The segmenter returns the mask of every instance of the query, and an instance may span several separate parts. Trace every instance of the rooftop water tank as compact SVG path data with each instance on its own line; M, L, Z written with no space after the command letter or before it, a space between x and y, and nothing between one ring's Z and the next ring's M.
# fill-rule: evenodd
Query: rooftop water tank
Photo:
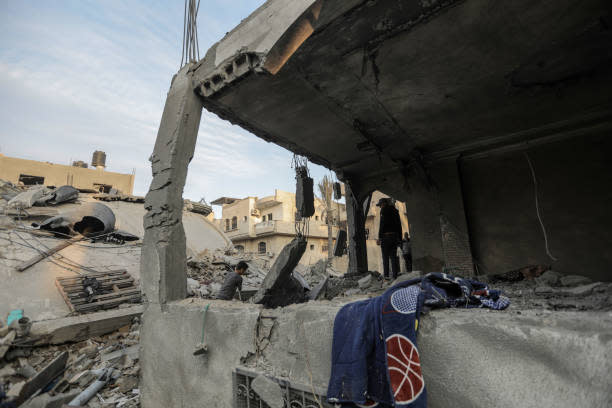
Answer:
M102 167L106 167L106 154L105 152L96 150L93 154L92 159L92 166L97 168Z

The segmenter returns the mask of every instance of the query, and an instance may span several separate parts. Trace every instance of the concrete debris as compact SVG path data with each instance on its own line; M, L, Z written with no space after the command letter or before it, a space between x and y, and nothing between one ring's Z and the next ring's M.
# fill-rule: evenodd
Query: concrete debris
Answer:
M187 291L189 296L205 298L214 298L219 290L227 272L233 270L233 267L241 261L245 261L249 266L247 272L243 277L243 294L255 291L260 287L267 272L267 259L258 257L254 255L248 255L230 251L217 250L211 254L207 252L196 258L190 258L187 262L187 272L188 278ZM248 300L248 295L245 299L243 295L242 301Z
M23 386L18 396L15 397L15 403L20 404L27 400L40 390L45 387L55 379L64 371L69 355L69 353L64 351L55 357L52 361L39 371L37 372L35 376L28 380Z
M301 237L297 237L283 248L264 280L258 292L254 295L252 300L254 303L263 304L267 307L277 307L305 301L305 288L291 275L297 265L306 249L307 243L305 239Z
M37 373L32 366L27 363L27 360L25 364L24 364L16 370L16 374L21 376L27 379L34 377Z
M278 383L262 375L258 375L251 383L251 387L264 402L272 408L283 408L284 404L283 395L283 391Z
M492 275L488 277L488 280L493 283L498 282L515 282L525 280L531 280L536 278L540 276L545 272L552 268L548 265L530 265L518 269L499 274Z
M90 338L79 342L59 345L46 345L39 343L43 337L39 337L38 347L26 347L30 352L30 356L18 358L12 361L0 361L0 389L9 390L7 400L0 400L0 404L14 402L28 408L59 408L74 400L82 406L93 407L112 406L134 408L139 406L139 378L140 370L138 350L140 325L140 317L132 315L128 322L111 333L103 335L96 334L100 327L83 325L77 326L71 325L76 339L83 337L91 327ZM90 387L89 402L83 400L75 399ZM63 336L58 337L52 336L46 338L59 340L67 338ZM35 375L25 382L23 376L31 375L33 371ZM103 380L101 385L97 380ZM34 328L40 323L36 322ZM95 388L95 393L90 392Z
M540 276L536 278L536 282L540 285L555 286L559 286L562 275L560 273L550 270L549 270L545 272Z
M127 348L118 350L113 352L101 354L101 361L110 361L112 362L117 360L122 357L126 356L133 360L138 360L139 354L139 346L135 345Z
M20 193L8 201L8 208L23 209L31 208L39 200L52 191L44 186L34 186L26 191Z
M16 331L12 330L1 339L0 340L0 359L2 359L5 355L9 349L16 337Z
M36 345L44 345L48 344L53 345L63 344L67 342L79 342L96 336L100 336L114 331L122 327L127 325L142 314L143 308L141 304L124 309L119 309L57 319L35 322L32 327L30 335L32 343Z
M560 282L562 286L575 286L587 284L592 282L592 280L584 276L578 275L568 275L560 278Z
M369 274L364 277L358 280L358 285L361 290L364 290L371 286L372 280L372 276L373 275Z
M62 408L67 403L76 397L80 392L80 390L77 390L66 393L62 393L54 395L46 394L39 395L22 406L25 408Z

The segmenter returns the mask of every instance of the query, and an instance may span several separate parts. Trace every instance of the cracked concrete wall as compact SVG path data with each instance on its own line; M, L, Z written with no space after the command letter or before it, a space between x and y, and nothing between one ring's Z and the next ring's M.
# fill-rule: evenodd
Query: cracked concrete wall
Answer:
M150 303L144 312L141 339L141 405L145 408L170 407L197 408L205 406L212 407L232 407L232 369L240 363L242 358L256 352L254 337L261 306L220 301L207 301L199 299L187 299L177 302L170 302L163 307ZM197 356L192 355L196 346L201 340L204 306L209 303L211 305L206 315L205 342L208 346L208 353Z
M153 180L145 200L146 213L144 219L144 233L141 263L142 288L149 302L161 303L186 297L186 240L182 222L183 204L182 195L187 173L188 165L193 156L203 105L200 97L194 93L192 65L186 65L174 77L167 97L153 153L150 158L152 165Z
M612 316L605 312L560 312L537 310L518 310L520 306L512 306L508 311L496 312L484 309L436 310L421 318L418 343L430 408L544 407L611 406L612 394L607 383L612 367ZM187 299L168 304L165 312L153 304L146 310L142 341L142 404L144 408L163 406L197 407L206 406L233 408L232 373L238 364L259 373L286 379L310 388L311 384L319 392L325 392L331 369L331 347L335 315L344 303L338 301L309 303L274 309L263 309L256 305L233 302ZM191 355L201 336L202 311L207 303L211 304L206 323L206 341L210 352L201 356Z

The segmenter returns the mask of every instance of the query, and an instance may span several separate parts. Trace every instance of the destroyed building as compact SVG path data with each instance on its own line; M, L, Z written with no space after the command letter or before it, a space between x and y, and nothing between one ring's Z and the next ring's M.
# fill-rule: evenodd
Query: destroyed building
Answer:
M268 0L209 50L201 61L191 57L172 79L152 156L153 179L144 204L139 276L143 295L142 322L119 316L123 328L111 335L122 340L111 345L96 332L91 344L80 344L69 366L68 390L77 388L90 367L107 367L102 360L115 360L122 377L141 376L137 397L143 407L332 407L326 399L332 370L334 321L345 306L380 298L390 286L444 272L489 282L512 302L504 311L462 307L429 311L418 322L421 391L425 382L429 407L606 407L612 405L609 377L612 370L612 284L609 272L611 232L610 152L611 106L610 6L603 0L541 2L348 0ZM346 275L333 278L324 263L320 269L324 279L307 290L294 271L308 244L300 235L281 250L270 270L243 279L258 284L248 302L213 300L209 288L237 259L192 250L182 194L204 108L260 137L334 171L346 187L349 266ZM369 271L367 222L376 190L404 202L412 239L415 271L389 283ZM36 366L34 379L68 360L62 350L50 349L49 365L16 359L3 374L11 378L31 373L26 364ZM127 404L134 378L113 384L106 371L98 380L110 385L102 398L113 404ZM51 322L38 323L47 344L74 342ZM89 338L91 322L82 315L69 326ZM14 354L16 329L11 328L0 348ZM30 394L32 379L13 385L18 399ZM138 371L134 365L134 337L139 336ZM364 336L353 336L347 342L361 345Z
M187 167L193 154L202 108L334 171L346 185L350 276L367 275L365 220L374 189L405 202L412 236L414 267L423 273L449 271L462 276L514 281L502 284L514 303L503 314L482 309L431 311L418 326L421 362L430 407L607 406L612 403L608 382L612 333L609 311L610 283L609 273L612 218L609 211L611 175L610 162L611 89L610 8L605 0L501 3L482 0L402 2L380 1L269 0L207 51L201 61L190 60L172 79L151 161L154 176L148 196L141 269L143 288L147 298L142 330L142 406L329 406L324 397L330 376L333 322L342 305L368 295L268 308L249 303L187 299L184 240L179 215ZM294 262L291 251L303 244L288 245L286 262Z

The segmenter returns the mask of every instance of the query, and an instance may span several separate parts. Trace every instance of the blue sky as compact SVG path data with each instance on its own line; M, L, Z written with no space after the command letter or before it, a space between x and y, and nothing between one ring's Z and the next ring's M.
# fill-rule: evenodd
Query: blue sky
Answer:
M149 158L152 151L169 84L180 64L184 0L150 1L101 1L51 1L0 0L0 153L10 156L67 164L72 160L90 161L94 149L107 152L107 170L122 172L136 172L135 194L146 194L151 178ZM210 201L220 196L272 195L275 188L291 191L296 187L291 165L291 152L264 141L204 110L195 154L190 166L184 197L197 200L203 197ZM201 0L198 22L201 57L208 48L264 2L260 0ZM329 171L313 164L310 170L316 181Z

